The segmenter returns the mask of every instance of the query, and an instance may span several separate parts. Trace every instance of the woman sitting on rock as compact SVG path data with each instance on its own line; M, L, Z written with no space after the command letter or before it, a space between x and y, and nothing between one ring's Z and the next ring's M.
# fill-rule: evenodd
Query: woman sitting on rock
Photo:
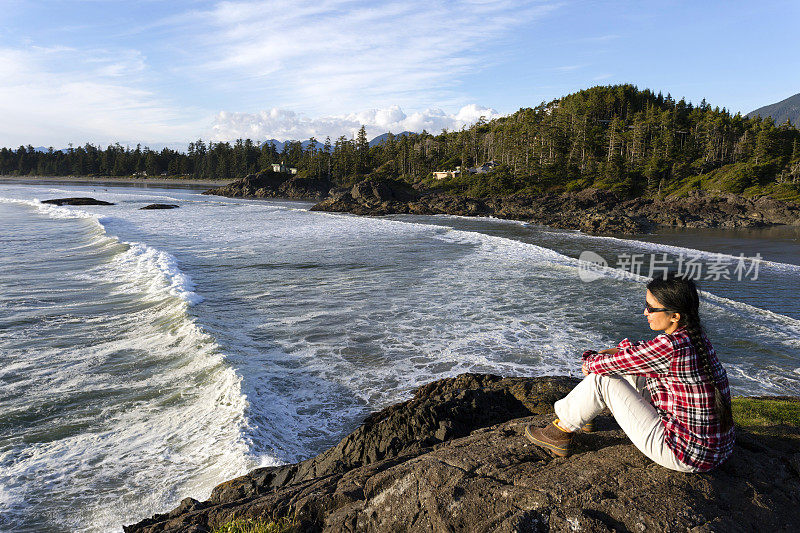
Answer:
M619 425L639 450L661 466L682 472L701 472L715 468L731 455L734 440L729 383L726 374L702 328L698 314L699 297L693 280L672 273L650 281L647 286L645 314L651 329L664 332L650 341L633 343L625 339L616 347L597 352L590 350L584 353L582 369L585 378L564 398L554 404L557 420L543 428L526 427L525 434L533 443L549 450L556 456L570 456L573 433L579 429L590 430L592 420L607 406Z

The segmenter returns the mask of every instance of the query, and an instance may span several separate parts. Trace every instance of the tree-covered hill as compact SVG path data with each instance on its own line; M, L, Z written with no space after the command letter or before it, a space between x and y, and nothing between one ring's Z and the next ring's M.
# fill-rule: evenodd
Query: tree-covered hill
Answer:
M685 189L706 187L740 193L749 188L785 189L784 194L796 194L800 179L800 131L787 125L776 126L770 118L745 118L702 102L698 106L628 85L587 89L473 128L469 131L446 134L440 142L461 147L461 161L468 165L475 161L493 159L504 165L497 173L504 173L506 183L486 177L483 184L474 183L475 176L463 176L460 186L475 190L479 187L530 188L536 190L575 190L593 186L628 195L651 195Z
M799 93L776 103L759 108L751 112L746 116L751 117L760 116L763 117L771 117L776 124L782 124L788 121L796 127L800 127L800 93Z
M751 194L770 194L778 198L800 201L800 130L788 124L776 125L772 118L747 117L701 102L697 105L630 85L594 87L487 122L483 120L460 130L386 137L381 143L370 146L363 128L353 140L343 136L333 141L286 142L279 152L274 143L259 144L247 139L232 143L190 143L186 154L167 149L157 152L137 147L134 151L117 145L104 148L88 145L64 152L37 152L31 146L0 150L0 173L23 175L128 175L145 172L149 175L189 175L201 178L238 178L281 162L300 169L301 176L329 179L333 185L349 185L368 175L394 178L447 192L477 196L503 195L523 190L534 193L593 188L608 189L624 196L653 196L699 189ZM490 173L462 175L439 181L432 179L432 171L472 168L492 159L499 164Z

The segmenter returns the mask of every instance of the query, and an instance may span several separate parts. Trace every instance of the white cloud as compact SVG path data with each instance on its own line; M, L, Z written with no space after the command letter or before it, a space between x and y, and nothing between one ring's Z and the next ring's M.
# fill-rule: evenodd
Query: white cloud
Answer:
M190 138L201 126L188 120L143 87L143 76L147 71L145 58L135 50L110 51L104 50L84 50L67 47L42 47L31 46L23 48L0 48L0 113L6 126L0 134L0 146L14 146L20 144L52 145L60 149L70 142L81 144L88 142L98 143L179 140Z
M399 133L405 131L420 132L424 130L434 134L440 133L444 129L453 130L472 124L482 117L488 120L501 116L494 109L472 104L463 107L454 114L449 114L438 108L429 109L407 115L399 105L346 114L317 117L313 118L291 111L275 108L257 113L221 112L216 116L213 128L213 141L227 141L243 138L258 140L276 139L281 140L304 140L314 137L321 141L328 135L333 140L342 135L352 137L363 124L370 138L386 132Z
M380 2L357 0L272 0L220 2L211 10L192 13L184 23L193 27L201 55L209 60L184 72L219 86L223 91L235 86L249 107L259 108L266 98L284 108L303 109L313 113L336 113L365 106L387 107L394 104L417 108L420 101L435 101L440 105L459 106L469 102L469 90L462 85L465 75L483 70L492 62L503 59L496 46L505 40L512 40L522 26L551 12L557 6L541 2L500 0L465 0L444 3L425 0L409 0Z
M466 105L476 100L468 84L469 76L504 62L505 44L514 42L518 31L558 7L543 0L456 0L447 2L420 0L234 0L180 5L168 17L148 22L135 17L117 33L104 21L79 32L55 22L46 27L49 43L68 33L72 46L32 46L46 41L21 35L0 43L0 113L5 127L0 132L0 146L24 144L63 146L68 142L164 144L212 135L218 138L271 136L281 138L350 134L363 123L374 133L405 130L438 132L443 128L457 128L492 110ZM429 102L457 113L433 109L405 113L402 109L421 110ZM273 105L279 109L256 113ZM513 83L513 75L501 82ZM352 112L371 107L374 111Z

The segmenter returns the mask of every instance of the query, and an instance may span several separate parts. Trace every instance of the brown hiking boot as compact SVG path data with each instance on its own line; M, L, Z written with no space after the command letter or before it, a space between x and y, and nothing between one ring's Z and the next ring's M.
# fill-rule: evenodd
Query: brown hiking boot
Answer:
M594 420L593 420L586 423L581 427L581 431L587 433L591 433L595 431Z
M554 455L558 457L568 457L572 451L572 433L562 430L557 425L557 420L543 428L535 428L531 425L527 426L525 430L526 437L533 443L548 450Z

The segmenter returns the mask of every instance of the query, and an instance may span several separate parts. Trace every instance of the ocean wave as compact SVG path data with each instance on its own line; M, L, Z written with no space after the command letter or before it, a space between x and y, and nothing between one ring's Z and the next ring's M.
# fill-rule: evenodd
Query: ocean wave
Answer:
M441 241L480 246L482 252L499 255L501 257L513 257L518 260L523 259L532 259L540 261L547 261L574 269L587 269L599 277L616 279L645 284L652 278L610 266L603 266L576 258L570 257L545 247L505 237L489 235L476 231L450 229L446 226L449 231L432 236ZM701 296L721 306L728 306L743 312L756 314L789 328L789 332L800 338L800 320L779 313L713 294L707 291L700 290ZM697 252L710 256L722 256L738 259L737 257L674 246L602 236L599 237L584 235L591 238L611 239L622 242L673 250L681 250ZM762 261L763 263L800 271L800 266L790 264ZM449 218L471 218L452 215L445 215ZM413 222L395 221L405 224L419 225Z
M195 286L191 278L181 270L175 257L168 253L137 242L127 242L128 250L115 258L124 269L131 269L145 273L146 277L155 280L150 285L152 292L159 293L165 291L172 295L181 299L189 305L194 305L204 301L203 297L194 292Z
M546 231L553 233L569 232L571 237L587 240L601 240L622 243L633 247L637 247L644 250L654 250L668 252L675 254L681 254L691 257L700 257L708 259L716 259L730 261L739 261L743 257L717 252L713 252L680 246L633 239L626 239L617 237L598 235L589 235L576 230L573 232L569 230L555 230L546 227ZM800 272L800 265L768 260L762 258L758 263L762 266L767 266L780 271L789 272ZM748 261L754 258L748 257L743 258Z
M495 265L509 259L516 262L527 261L532 264L542 262L550 266L552 275L563 268L563 273L557 276L574 277L576 281L583 274L589 273L596 279L600 278L644 285L650 281L649 277L609 266L604 266L570 257L545 247L511 238L486 234L476 231L450 229L449 226L440 226L448 230L432 236L439 240L460 244L471 244L475 246L475 252L485 257L477 262ZM750 326L757 329L766 337L774 336L780 339L779 343L791 349L800 349L800 320L766 309L743 302L717 295L705 290L699 290L702 304L718 315L733 314L748 322L755 316L759 317L759 323ZM687 250L691 249L663 245L663 248ZM794 265L766 262L780 266L787 266L793 269ZM636 241L625 241L648 245L652 243ZM412 222L396 221L401 223L416 224Z
M68 218L74 219L78 218L89 219L97 219L96 215L79 209L67 208L50 204L45 204L36 198L31 200L5 197L0 197L0 203L13 203L30 206L36 208L41 212L53 218L63 219Z
M487 222L493 222L526 227L533 227L551 234L568 234L573 238L588 240L602 240L622 243L648 250L658 250L707 258L715 258L727 260L741 260L740 256L685 247L634 239L628 239L610 236L585 234L582 230L554 228L546 225L491 216L470 216L446 214L429 215L434 218L471 221L476 220ZM800 265L760 259L760 264L784 271L795 271L800 272ZM749 261L751 257L745 257Z
M72 207L53 206L34 200L0 197L0 202L30 206L52 219L85 219L89 233L69 250L100 261L84 271L64 271L57 287L69 282L82 287L101 287L116 313L91 315L80 325L69 326L58 346L30 342L14 359L20 363L4 369L26 377L14 386L26 393L4 406L5 414L36 424L36 410L58 408L66 402L81 412L87 405L108 400L101 413L84 419L90 430L74 430L75 423L53 424L45 441L0 453L0 508L8 509L9 525L29 520L31 511L70 500L81 505L56 522L75 531L108 531L176 505L179 499L188 495L204 500L216 484L260 465L279 464L270 454L253 455L250 400L242 389L242 376L228 362L213 336L205 332L186 311L203 300L190 276L181 270L175 256L140 242L126 242L106 232L115 219ZM36 338L33 331L19 330L18 341ZM64 312L57 323L71 324L76 316ZM49 493L59 492L66 499L48 503ZM111 484L115 489L92 495L93 489ZM35 490L25 480L34 477L40 478ZM90 246L92 253L81 253ZM43 479L39 472L49 472Z
M0 197L0 202L17 203L34 207L51 218L64 219L83 219L94 222L102 232L105 237L113 242L117 242L127 247L127 251L119 255L115 258L120 264L122 268L129 268L132 274L144 275L152 279L151 288L152 292L166 291L172 295L184 301L191 306L202 302L204 298L195 292L195 285L190 276L181 270L175 257L168 253L139 242L132 242L124 241L108 233L107 226L113 217L95 214L84 210L42 203L39 199L29 200ZM91 244L101 244L99 239Z

